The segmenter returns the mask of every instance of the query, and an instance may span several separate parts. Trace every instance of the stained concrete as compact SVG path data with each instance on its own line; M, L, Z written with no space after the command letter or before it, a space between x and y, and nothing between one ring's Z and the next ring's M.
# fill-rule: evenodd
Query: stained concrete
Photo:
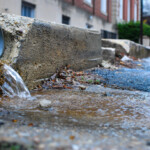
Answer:
M144 46L129 40L108 39L102 39L102 47L106 47L115 48L116 50L116 55L124 54L126 55L133 56L137 58L145 58L150 57L150 47L146 47Z
M110 63L114 64L115 60L115 56L116 50L115 48L106 47L102 47L102 57L104 61L108 61Z
M51 23L29 18L12 15L0 14L0 27L4 30L5 44L5 50L2 60L8 60L15 70L17 70L22 77L25 82L30 89L34 86L37 85L39 80L45 78L49 77L58 69L67 65L69 65L75 70L80 70L90 68L95 66L101 63L101 39L99 31L94 31L72 27L70 26L63 25Z

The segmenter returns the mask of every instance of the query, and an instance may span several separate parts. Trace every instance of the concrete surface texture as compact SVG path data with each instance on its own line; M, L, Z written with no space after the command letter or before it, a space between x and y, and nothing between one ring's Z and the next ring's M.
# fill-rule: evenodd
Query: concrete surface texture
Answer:
M131 56L133 56L137 58L146 58L150 56L150 47L146 47L142 45L136 43L132 41L127 40L113 39L102 39L102 47L106 47L115 48L116 54L117 55L122 54L120 53L125 54Z
M101 63L101 40L99 32L86 30L69 26L61 25L37 20L13 15L0 14L0 25L4 32L5 44L5 49L4 54L1 59L6 61L6 60L10 62L14 69L18 71L27 85L30 89L37 84L40 79L46 78L53 74L58 69L64 66L69 65L75 70L80 70L90 68L95 66Z
M113 64L115 61L115 53L116 49L114 48L106 47L102 47L102 57L104 61L107 61Z

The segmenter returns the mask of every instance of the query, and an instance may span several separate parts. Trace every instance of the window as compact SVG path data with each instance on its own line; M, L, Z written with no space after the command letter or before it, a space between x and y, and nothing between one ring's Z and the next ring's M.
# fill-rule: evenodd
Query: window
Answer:
M119 15L120 19L124 20L123 19L123 0L120 0L120 8L119 6L120 10Z
M90 5L92 5L92 0L84 0L84 2Z
M134 6L134 22L138 21L137 20L137 3L135 3Z
M70 24L70 17L63 15L62 16L62 23L68 25Z
M25 2L22 2L22 16L24 16L34 18L35 16L35 5Z
M128 0L128 6L127 10L128 8L128 14L127 19L128 23L130 20L130 0Z
M107 0L101 0L101 12L105 14L107 14Z
M111 39L117 39L117 34L112 32L110 32L106 30L101 30L101 36L102 38Z
M93 25L86 23L86 28L88 29L92 29L93 27Z

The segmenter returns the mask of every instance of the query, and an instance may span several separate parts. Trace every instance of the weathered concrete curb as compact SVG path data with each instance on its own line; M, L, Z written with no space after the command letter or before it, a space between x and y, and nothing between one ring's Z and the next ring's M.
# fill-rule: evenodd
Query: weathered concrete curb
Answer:
M143 58L150 57L150 48L136 43L132 41L126 40L120 40L116 39L118 40L110 39L102 39L102 47L106 47L115 48L116 50L116 55L118 55L122 53L127 55L136 57L137 58Z
M35 85L38 80L49 77L59 68L66 65L70 65L73 69L78 70L90 68L95 66L101 63L101 42L100 33L95 31L91 31L73 27L40 21L35 19L33 19L12 15L0 14L0 27L4 30L5 46L4 56L0 59L4 60L8 60L11 64L20 74L27 85L31 89Z
M115 60L115 55L116 49L115 48L103 47L102 48L102 60L107 61L112 64L114 64Z

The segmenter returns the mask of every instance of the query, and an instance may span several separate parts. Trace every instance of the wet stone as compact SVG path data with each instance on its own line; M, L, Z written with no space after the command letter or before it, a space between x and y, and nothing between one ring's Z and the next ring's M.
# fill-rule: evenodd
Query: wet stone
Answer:
M47 107L51 107L51 101L49 100L41 100L39 104L41 108L42 107L47 108Z

